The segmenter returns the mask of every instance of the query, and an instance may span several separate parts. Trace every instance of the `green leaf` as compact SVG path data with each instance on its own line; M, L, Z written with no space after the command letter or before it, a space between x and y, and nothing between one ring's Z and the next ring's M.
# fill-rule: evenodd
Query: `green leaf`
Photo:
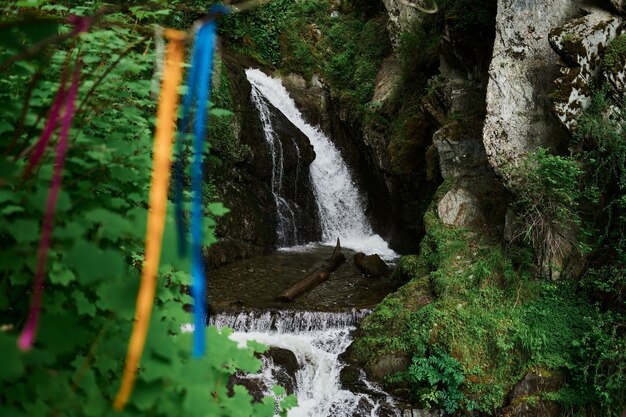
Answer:
M19 198L16 192L8 189L0 189L0 203L3 203L7 201L15 202L19 201Z
M2 366L0 366L0 381L18 377L23 374L24 368L22 361L22 355L17 347L17 339L13 337L0 332L0 356L2 359Z
M36 190L29 198L31 204L41 213L43 213L47 205L48 194L49 192L49 186L47 185L40 184ZM70 197L68 193L61 189L58 194L57 201L55 209L58 212L65 212L71 208L71 202Z
M267 351L268 350L268 346L261 343L259 343L253 340L249 340L246 345L253 350L255 352L259 353L263 353Z
M21 0L16 2L16 6L21 7L38 7L46 2L48 0Z
M65 260L68 266L72 267L78 273L78 278L81 283L89 284L104 279L109 279L118 278L124 275L125 269L125 261L122 252L112 249L107 249L103 250L92 243L84 240L79 240L66 255Z
M97 208L86 213L86 218L92 222L101 224L101 230L102 236L111 239L112 241L116 241L121 237L129 235L140 237L135 233L137 228L134 228L132 222L127 219L124 214L121 214L101 208Z
M69 269L64 267L59 267L58 269L52 268L52 269L49 275L50 277L50 282L57 284L66 285L75 280L76 278L75 274Z
M131 403L141 411L146 411L153 407L159 400L163 392L164 386L159 383L147 383L140 379L137 382L133 390L133 394L131 398Z
M0 134L7 132L13 131L13 129L14 129L12 125L6 121L0 121Z
M213 108L211 109L210 110L210 115L218 117L231 116L233 115L233 112L229 110L220 108Z
M88 315L93 317L96 312L96 308L94 303L90 301L85 297L84 293L76 289L73 293L73 297L76 304L77 310L79 314L84 315L82 314Z
M9 215L11 214L24 212L24 208L20 206L12 205L7 205L0 210L0 213L4 215Z
M229 208L224 207L222 203L220 202L215 202L217 203L212 203L208 204L207 208L213 215L218 216L222 216L230 212Z
M26 243L36 241L39 239L39 231L38 222L34 220L28 219L18 219L13 222L9 230L11 234L18 243Z
M286 392L285 388L281 386L277 385L274 385L272 388L272 392L277 396L281 396L285 394Z
M205 408L205 404L210 401L209 390L205 387L197 386L199 387L191 387L187 388L183 402L182 407L190 413L193 413L200 409L200 410Z
M39 328L37 343L42 345L44 349L49 350L58 354L63 354L71 352L76 349L87 344L90 336L87 328L82 325L79 321L79 317L73 316L63 311L58 313L51 313L47 312L42 315L41 324Z
M134 314L139 284L139 278L128 277L127 278L107 281L100 285L97 292L98 299L96 303L98 308L116 313L119 317L132 318Z

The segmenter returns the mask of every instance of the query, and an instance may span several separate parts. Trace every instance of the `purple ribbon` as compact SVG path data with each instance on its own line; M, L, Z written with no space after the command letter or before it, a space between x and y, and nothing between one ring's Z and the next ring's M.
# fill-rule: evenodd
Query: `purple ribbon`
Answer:
M53 103L50 110L49 116L41 136L37 143L33 147L32 153L27 166L23 174L24 178L29 177L33 170L38 164L43 155L57 124L62 105L66 97L65 84L66 86L66 81L65 76L61 78L61 83L57 92Z
M41 158L59 119L62 108L64 112L62 117L58 143L56 149L56 154L53 175L42 226L42 233L37 255L37 261L35 277L33 283L31 304L28 318L18 340L18 346L22 351L31 350L37 331L40 317L44 287L44 279L53 226L55 209L62 181L62 173L66 154L69 131L71 127L75 109L75 99L77 94L81 67L79 57L74 66L71 84L68 90L65 89L66 85L65 75L61 80L61 84L51 108L49 117L41 137L35 147L24 175L28 175ZM71 21L75 26L75 30L77 34L89 28L91 20L84 18L75 18Z
M75 66L71 86L65 95L65 112L63 116L56 152L54 171L50 190L48 196L46 210L43 221L41 239L38 252L35 279L33 283L33 292L28 320L19 338L18 345L21 350L29 350L32 346L38 327L44 287L44 276L46 268L48 251L50 244L55 209L62 180L62 174L67 146L67 140L75 109L75 103L80 75L80 61Z

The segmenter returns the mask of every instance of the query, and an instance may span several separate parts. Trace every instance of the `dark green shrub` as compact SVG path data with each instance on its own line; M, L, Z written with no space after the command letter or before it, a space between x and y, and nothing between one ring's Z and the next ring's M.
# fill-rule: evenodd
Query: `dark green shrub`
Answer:
M578 206L583 193L578 185L583 172L575 159L551 154L545 149L541 148L530 154L516 167L511 167L506 171L511 178L512 190L515 195L515 205L520 224L519 235L534 247L539 266L561 259L575 249L577 240L573 233L573 228L580 224Z

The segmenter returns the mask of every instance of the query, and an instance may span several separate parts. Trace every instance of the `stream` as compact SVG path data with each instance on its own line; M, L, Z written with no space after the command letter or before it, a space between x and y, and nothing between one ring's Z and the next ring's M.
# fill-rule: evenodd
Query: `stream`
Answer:
M395 401L378 386L366 380L364 371L360 372L359 393L342 388L339 376L344 365L339 358L352 342L354 332L360 321L389 293L398 288L389 278L371 278L363 276L351 261L355 253L377 254L386 261L393 262L398 256L381 237L374 232L366 215L364 204L349 169L335 145L320 129L307 123L279 79L273 78L256 69L248 69L246 75L251 85L251 101L257 110L271 156L272 168L271 188L276 208L276 235L281 249L269 256L259 256L232 263L211 271L209 281L210 324L235 329L231 338L242 345L253 339L270 347L270 351L262 356L264 365L259 375L237 375L237 383L247 386L254 398L271 394L271 387L278 383L298 398L298 407L289 412L289 417L388 417L400 415ZM279 111L308 138L317 156L309 167L309 176L316 201L318 218L321 228L322 242L293 246L300 241L295 213L298 207L283 194L283 145L274 130L270 105ZM277 301L276 296L296 283L330 257L338 237L347 260L326 281L289 303ZM301 155L294 141L296 154Z
M348 260L332 274L330 279L289 303L277 301L275 296L299 280L318 262L328 258L332 254L333 246L311 245L297 250L282 250L268 256L258 256L229 264L211 271L209 282L209 300L213 313L210 318L210 324L235 329L230 338L244 346L248 340L254 340L272 348L292 352L294 359L286 360L284 354L263 356L263 368L259 375L241 376L237 382L262 395L271 395L271 387L276 384L284 386L298 398L298 407L289 412L289 417L388 417L400 415L394 400L377 385L368 381L362 371L359 383L367 393L354 393L341 387L340 372L344 365L339 357L350 345L357 325L385 295L398 288L390 278L370 278L362 275L352 261L353 251L342 249Z

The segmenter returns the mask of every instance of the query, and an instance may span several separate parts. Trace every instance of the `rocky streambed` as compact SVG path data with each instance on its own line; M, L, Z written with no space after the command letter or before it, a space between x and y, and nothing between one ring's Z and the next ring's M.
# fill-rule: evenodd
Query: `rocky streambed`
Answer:
M403 415L402 406L377 385L367 380L365 372L352 368L349 384L343 385L341 374L346 365L340 358L352 342L353 334L362 318L390 292L399 286L388 277L372 278L362 275L353 262L353 252L342 249L348 260L337 269L328 280L290 303L278 302L275 296L299 280L320 262L330 257L334 248L320 245L313 245L244 260L218 268L210 273L209 296L212 312L210 323L220 327L234 328L231 338L244 345L251 339L264 344L270 348L261 358L264 364L260 374L250 376L238 374L231 379L230 386L237 384L246 386L256 401L267 395L272 395L271 387L276 384L283 386L289 394L296 394L299 406L290 412L289 416L332 417L383 417Z

